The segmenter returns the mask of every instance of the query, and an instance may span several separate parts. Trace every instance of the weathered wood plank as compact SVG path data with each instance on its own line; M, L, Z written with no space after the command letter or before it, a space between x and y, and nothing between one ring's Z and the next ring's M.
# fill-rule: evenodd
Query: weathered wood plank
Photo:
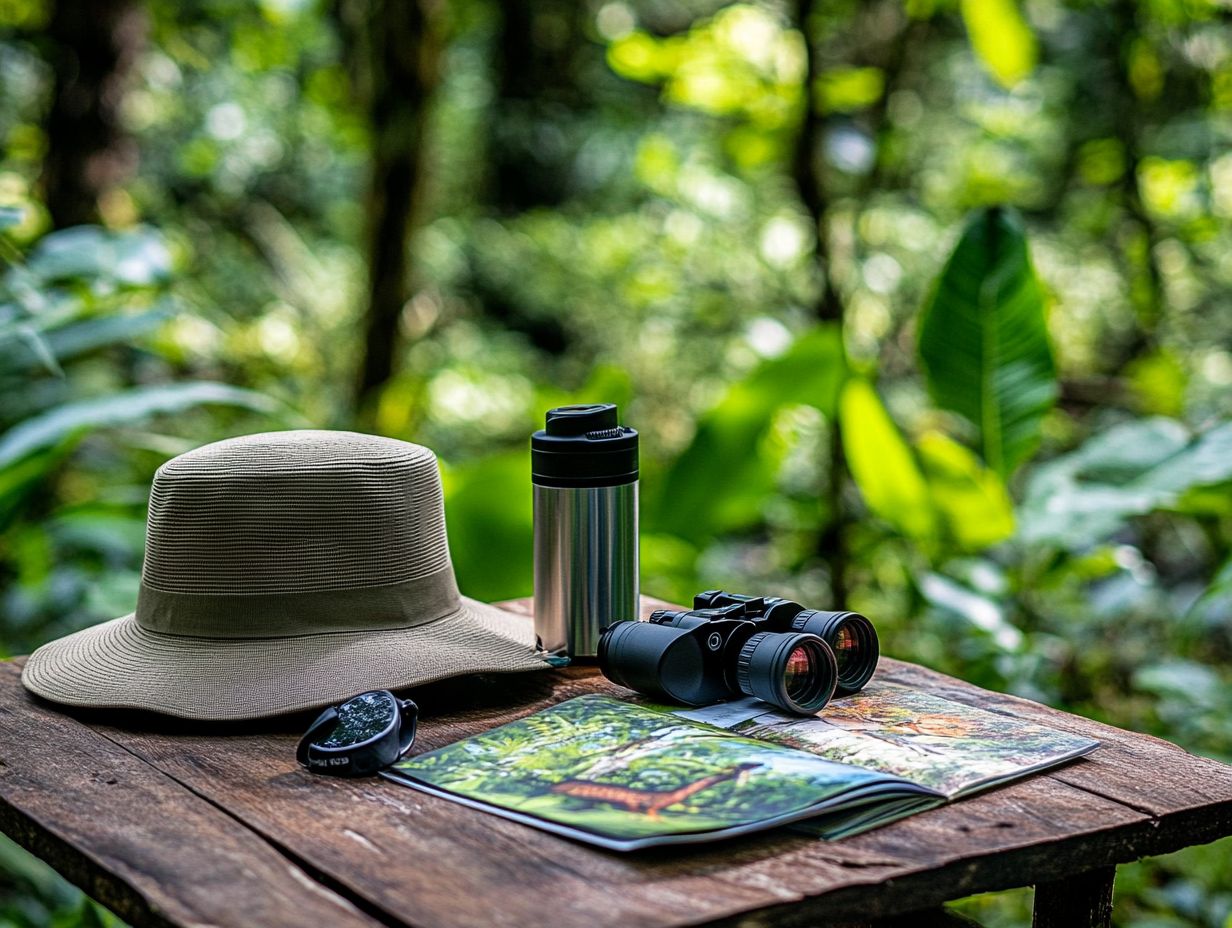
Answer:
M700 848L620 855L599 851L383 781L337 781L311 776L294 765L293 743L306 718L246 727L190 726L148 716L82 716L92 728L265 836L314 877L393 924L430 928L459 925L537 925L549 919L559 926L792 925L858 922L919 910L967 894L1062 879L1072 874L1232 833L1232 770L1194 758L1207 779L1171 799L1126 782L1129 772L1192 757L1166 743L1096 725L1106 748L1051 775L1039 776L845 841L829 843L781 832ZM558 672L454 681L415 691L424 713L416 751L429 750L585 692L619 692L589 668L575 667ZM911 665L886 660L885 675L964 701L1088 733L1092 723L1009 697L1001 697Z
M0 829L72 880L90 895L135 925L250 925L299 927L306 923L355 928L375 928L379 924L312 879L249 829L109 740L29 697L20 686L18 666L0 663Z
M1112 917L1115 867L1103 867L1056 881L1036 885L1033 915L1033 928L1109 928Z
M1146 812L1049 777L1039 777L848 840L829 844L780 833L703 849L621 856L591 849L384 782L323 782L293 768L291 736L259 734L221 741L210 736L105 728L107 734L255 827L343 891L371 901L408 925L455 925L486 917L498 924L525 925L543 918L544 899L554 899L553 918L563 925L668 925L703 921L758 922L767 914L786 924L805 924L821 919L866 918L914 910L966 894L1062 877L1080 869L1193 843ZM439 685L416 693L425 714L416 751L429 750L585 692L619 692L589 668L574 667L560 672ZM387 859L417 862L412 874L381 866Z
M1090 851L1074 831L1090 834L1148 823L1142 814L1058 784L1036 781L1014 791L1005 790L915 818L908 833L884 831L833 844L781 833L707 848L615 856L384 782L324 781L292 767L293 737L252 735L239 750L218 739L107 731L150 762L231 811L344 892L368 899L406 925L537 924L548 899L557 925L669 925L725 918L830 892L855 890L850 898L790 911L805 924L818 919L891 913L973 892L1019 884L1036 872L1057 876L1085 863ZM872 895L869 886L891 880Z

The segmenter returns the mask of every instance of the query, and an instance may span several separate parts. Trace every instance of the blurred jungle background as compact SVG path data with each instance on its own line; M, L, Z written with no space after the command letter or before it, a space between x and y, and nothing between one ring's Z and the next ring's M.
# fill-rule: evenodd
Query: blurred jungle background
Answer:
M429 444L443 458L452 549L463 589L487 599L531 593L528 436L552 404L613 399L643 436L643 591L682 601L702 586L773 592L819 607L843 604L875 618L887 652L1232 761L1232 9L1222 0L862 0L727 3L697 0L0 0L0 652L9 655L134 608L149 480L161 461L201 443L251 431L308 426L367 430ZM1123 927L1232 927L1232 842L1120 868L1114 917ZM0 924L110 924L114 919L9 843L0 850ZM958 909L991 925L1026 924L1030 891L966 900Z

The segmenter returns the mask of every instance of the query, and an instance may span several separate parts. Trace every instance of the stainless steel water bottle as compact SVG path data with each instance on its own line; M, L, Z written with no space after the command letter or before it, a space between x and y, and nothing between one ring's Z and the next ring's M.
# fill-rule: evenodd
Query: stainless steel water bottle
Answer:
M600 629L614 621L638 618L638 433L633 429L620 426L616 404L591 404L559 407L546 412L546 427L531 437L532 478L534 497L534 622L541 646L548 651L583 659L595 657Z

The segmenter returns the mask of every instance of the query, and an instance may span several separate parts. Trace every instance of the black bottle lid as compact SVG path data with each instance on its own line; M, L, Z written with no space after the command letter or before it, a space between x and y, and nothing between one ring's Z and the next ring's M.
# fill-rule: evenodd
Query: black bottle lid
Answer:
M626 484L638 480L638 432L619 425L617 405L608 403L557 407L547 412L545 429L535 432L531 438L532 482L541 486L564 487L600 487Z

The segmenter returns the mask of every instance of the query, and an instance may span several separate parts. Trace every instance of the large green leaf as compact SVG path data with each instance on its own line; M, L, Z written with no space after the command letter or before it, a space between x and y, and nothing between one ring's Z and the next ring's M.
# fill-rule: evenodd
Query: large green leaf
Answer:
M1055 402L1057 390L1054 362L1046 327L1043 294L1032 266L1021 221L1015 213L1001 207L980 211L969 223L939 278L920 323L919 349L931 395L939 406L962 415L975 427L978 450L989 466L1005 478L1034 451L1039 441L1041 420Z
M1226 422L1194 437L1179 421L1156 417L1122 424L1095 436L1077 450L1047 463L1032 473L1020 511L1020 539L1029 544L1045 543L1076 550L1103 541L1124 525L1127 519L1157 510L1183 508L1193 492L1208 487L1219 487L1232 480L1232 422ZM1226 503L1227 492L1215 495Z
M915 444L933 501L947 528L949 536L960 548L970 551L981 550L1005 540L1013 534L1015 524L1012 503L1004 483L994 472L983 466L971 451L939 432L931 431L921 436Z
M647 493L644 520L648 530L666 532L693 540L704 540L716 532L735 530L760 519L760 503L773 488L779 463L774 449L767 448L765 439L779 409L789 406L809 405L832 417L846 370L840 335L833 327L819 327L798 338L784 354L761 363L746 378L732 385L719 402L700 419L694 438L661 479L659 492Z
M0 468L6 468L28 455L56 445L73 435L95 429L135 423L155 415L176 413L196 406L208 404L239 406L270 412L277 406L272 400L258 393L217 383L189 382L175 384L137 387L101 397L64 404L22 422L0 435Z
M911 452L871 384L860 378L852 377L845 383L840 400L840 416L843 448L850 471L867 505L872 512L907 535L916 538L928 538L936 534L935 512L928 487Z

